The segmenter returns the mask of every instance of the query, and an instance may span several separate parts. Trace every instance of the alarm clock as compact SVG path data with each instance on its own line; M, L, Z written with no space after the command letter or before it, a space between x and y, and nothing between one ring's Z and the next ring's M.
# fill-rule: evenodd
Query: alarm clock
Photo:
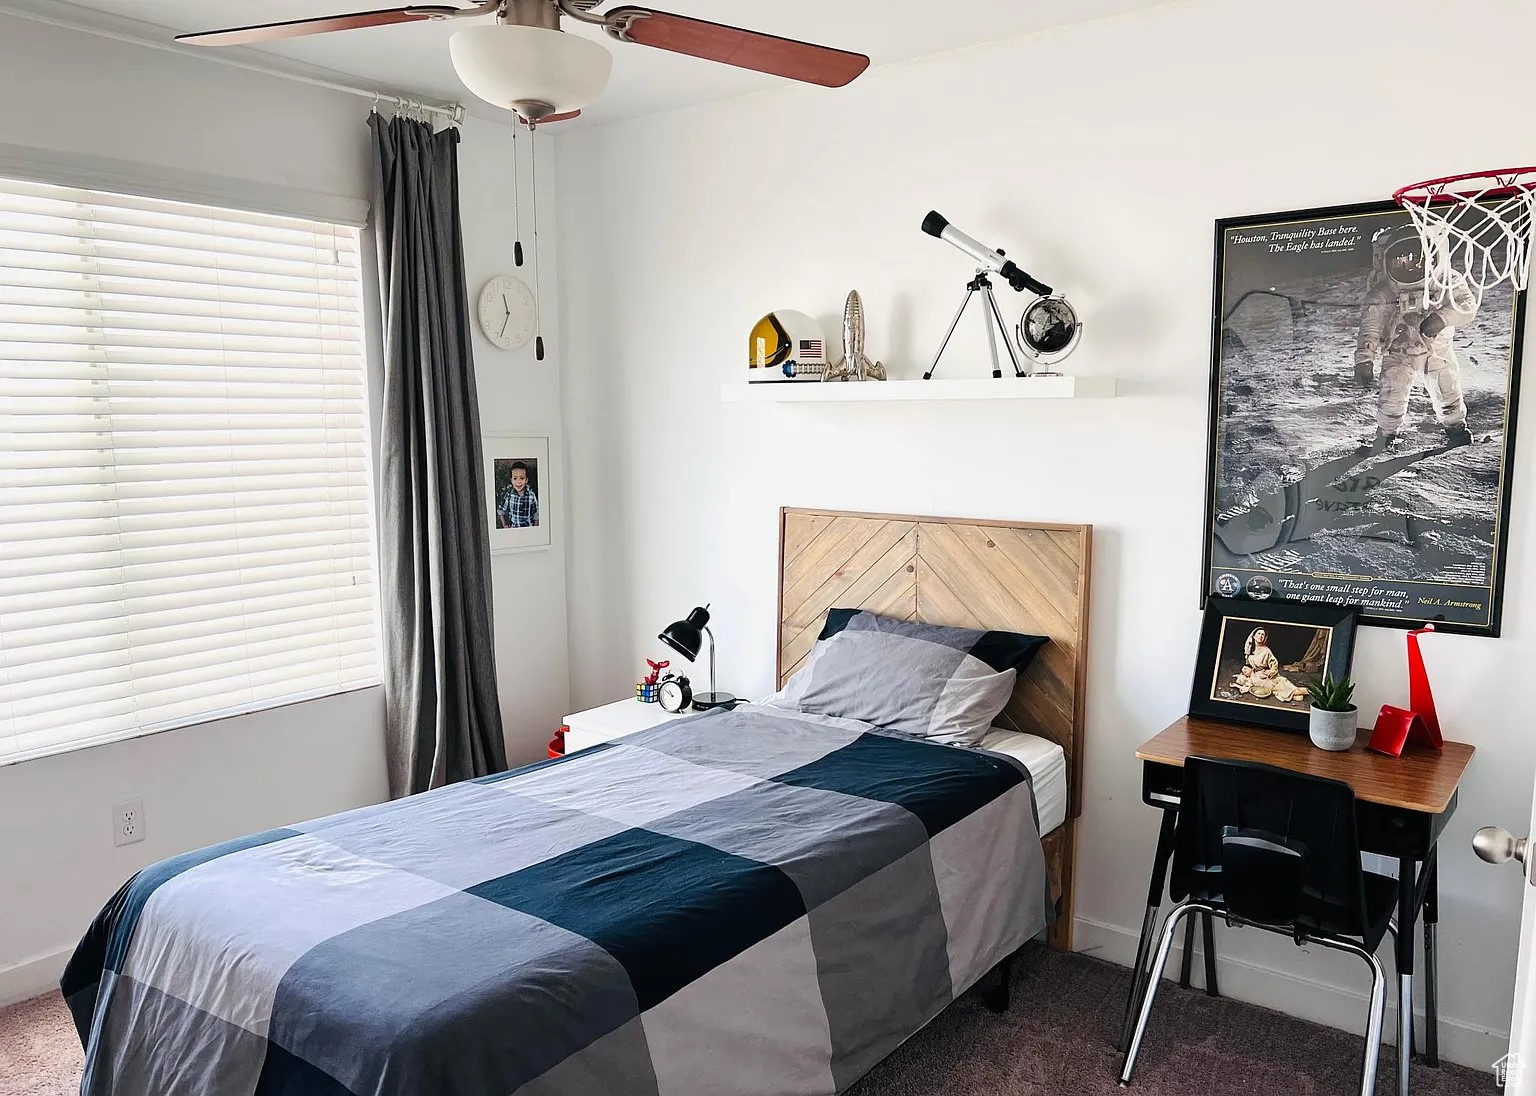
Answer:
M658 684L659 702L664 710L676 713L687 709L692 703L693 695L690 683L686 677L679 675L668 675Z

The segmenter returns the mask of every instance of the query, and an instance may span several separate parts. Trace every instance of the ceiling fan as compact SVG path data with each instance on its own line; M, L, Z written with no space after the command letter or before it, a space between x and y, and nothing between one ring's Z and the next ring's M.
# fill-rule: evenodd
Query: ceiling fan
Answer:
M611 75L612 54L595 41L561 32L562 18L602 27L611 38L828 87L843 87L866 70L871 60L864 55L637 6L622 6L597 14L601 0L485 0L473 6L417 5L179 35L177 41L209 46L247 45L344 30L430 20L452 20L494 16L496 21L459 30L450 40L450 54L457 73L471 92L496 106L513 110L530 126L574 117L600 96Z

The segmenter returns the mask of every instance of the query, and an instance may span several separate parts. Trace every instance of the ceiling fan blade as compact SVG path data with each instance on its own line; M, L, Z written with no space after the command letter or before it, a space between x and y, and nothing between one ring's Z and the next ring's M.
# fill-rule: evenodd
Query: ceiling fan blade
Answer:
M631 6L613 9L605 14L609 23L626 29L617 37L640 44L826 87L844 87L868 68L871 59L864 55L642 7Z
M452 6L412 6L392 9L382 9L331 16L178 35L176 41L205 46L249 45L290 38L347 30L420 21L460 13L463 9Z
M540 120L537 125L541 127L551 124L574 119L580 116L582 112L578 110L551 115ZM519 115L516 120L524 126L529 126L528 121Z

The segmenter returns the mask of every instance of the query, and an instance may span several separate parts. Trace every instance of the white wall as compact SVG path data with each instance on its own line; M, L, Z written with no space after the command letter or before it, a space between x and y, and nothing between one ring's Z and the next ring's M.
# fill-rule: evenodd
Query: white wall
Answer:
M1386 6L1302 0L1286 5L1187 4L873 71L843 92L792 89L559 136L572 513L569 586L572 688L578 706L626 696L659 627L702 600L714 601L725 689L748 694L772 688L777 507L786 505L1094 523L1096 541L1088 702L1086 800L1079 850L1078 945L1129 964L1141 912L1156 821L1140 801L1134 747L1185 710L1197 631L1214 218L1383 198L1405 180L1532 158L1528 44L1536 38L1536 11L1512 1L1479 5L1476 33L1450 33L1455 4L1413 0ZM1090 325L1072 371L1119 376L1123 399L1054 405L1017 402L783 407L720 404L718 385L743 378L746 331L770 307L802 308L836 331L845 292L858 287L871 317L870 347L899 377L920 375L971 272L963 256L917 230L931 207L1069 292ZM1503 1053L1521 894L1517 874L1480 866L1467 845L1476 826L1525 824L1536 745L1511 688L1536 660L1532 557L1536 534L1536 438L1526 438L1518 458L1503 639L1444 637L1427 644L1448 733L1480 748L1442 847L1442 1007L1449 1055L1478 1066ZM1228 991L1336 1024L1357 1026L1368 982L1361 971L1251 931L1219 940ZM1405 695L1402 632L1366 629L1356 658L1364 711ZM947 376L984 376L985 348L973 315L942 366ZM1442 63L1453 80L1424 79Z
M70 949L101 903L135 870L165 856L260 829L323 815L385 798L382 691L376 688L163 734L0 768L0 1003L49 989ZM12 106L0 115L0 145L131 162L149 178L196 174L300 191L367 199L371 183L366 100L0 15L0 97ZM515 762L534 759L566 709L563 553L495 557L496 638L508 752ZM511 266L512 211L506 206L507 130L472 119L460 148L470 292L489 274ZM548 361L535 367L531 354L503 354L477 336L475 349L487 429L541 429L559 437L558 338ZM147 840L124 848L112 847L111 806L132 796L144 799ZM370 353L378 395L377 338ZM364 259L372 297L372 252ZM552 254L553 231L545 232L545 256Z

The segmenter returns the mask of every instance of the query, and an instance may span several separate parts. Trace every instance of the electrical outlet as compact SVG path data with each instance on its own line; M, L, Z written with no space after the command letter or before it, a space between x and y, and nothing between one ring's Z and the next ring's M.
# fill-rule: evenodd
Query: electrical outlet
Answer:
M145 831L144 807L142 799L135 799L117 804L113 809L114 845L121 846L144 841Z

